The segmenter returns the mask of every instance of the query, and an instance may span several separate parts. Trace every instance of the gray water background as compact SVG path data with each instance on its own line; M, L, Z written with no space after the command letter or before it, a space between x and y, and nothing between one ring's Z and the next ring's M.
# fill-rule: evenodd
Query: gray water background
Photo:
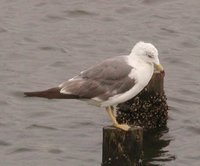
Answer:
M102 127L112 124L105 111L76 100L50 100L31 98L25 98L19 94L24 91L40 90L55 86L90 66L99 62L106 58L129 53L135 43L141 40L153 43L159 49L160 60L166 70L165 83L165 90L170 108L169 113L168 130L152 136L144 140L146 151L144 158L145 165L186 166L200 166L200 55L200 1L196 0L101 0L37 0L33 1L21 0L0 0L0 131L0 166L100 166L101 162L102 134Z

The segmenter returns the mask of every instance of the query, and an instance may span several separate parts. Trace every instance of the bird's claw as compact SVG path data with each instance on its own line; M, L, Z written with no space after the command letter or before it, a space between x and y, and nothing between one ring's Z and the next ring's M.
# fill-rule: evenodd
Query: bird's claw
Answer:
M119 124L117 125L116 126L116 127L121 129L125 131L128 131L131 127L129 125L125 124Z

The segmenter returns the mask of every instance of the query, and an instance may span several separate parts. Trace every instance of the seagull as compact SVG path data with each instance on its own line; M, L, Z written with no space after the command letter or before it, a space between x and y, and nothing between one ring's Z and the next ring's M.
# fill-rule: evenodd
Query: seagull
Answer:
M95 105L99 107L104 107L108 113L111 119L114 126L123 130L127 131L131 128L126 124L119 124L116 119L115 113L115 109L118 104L125 102L136 96L140 92L145 88L149 82L155 70L161 72L165 71L160 63L158 56L158 51L153 44L141 41L136 43L129 55L121 56L117 56L113 58L107 59L102 62L87 69L83 71L79 74L55 87L43 91L29 92L24 92L24 95L28 97L42 97L50 99L77 99L86 101L90 104Z

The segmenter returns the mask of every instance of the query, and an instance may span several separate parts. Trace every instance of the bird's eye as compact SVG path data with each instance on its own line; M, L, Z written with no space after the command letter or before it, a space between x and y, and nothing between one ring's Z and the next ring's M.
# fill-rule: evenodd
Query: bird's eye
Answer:
M153 58L153 55L148 54L149 59L150 58Z

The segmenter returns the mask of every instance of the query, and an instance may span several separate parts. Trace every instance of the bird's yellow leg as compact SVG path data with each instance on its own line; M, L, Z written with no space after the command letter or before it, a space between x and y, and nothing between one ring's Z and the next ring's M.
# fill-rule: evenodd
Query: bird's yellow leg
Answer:
M110 106L108 107L106 107L106 111L107 111L115 127L119 128L123 130L128 131L130 128L131 127L126 124L120 124L118 123L114 114L114 111L112 107Z

